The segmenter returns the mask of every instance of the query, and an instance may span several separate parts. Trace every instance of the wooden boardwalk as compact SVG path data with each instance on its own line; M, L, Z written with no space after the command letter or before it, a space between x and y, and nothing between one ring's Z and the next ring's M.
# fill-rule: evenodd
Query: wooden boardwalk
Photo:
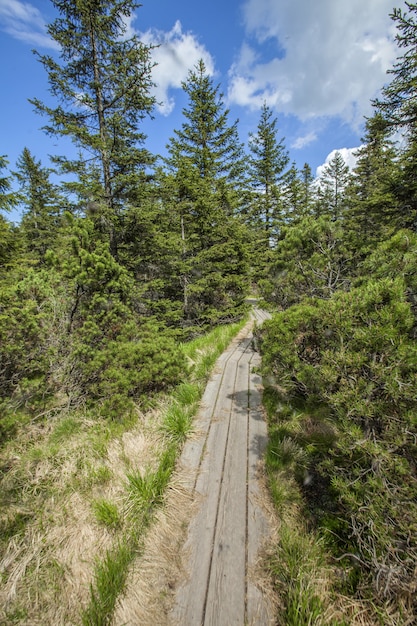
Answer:
M188 579L177 591L175 608L172 615L173 623L183 626L240 626L249 625L266 626L274 623L271 609L266 599L251 581L250 572L256 561L260 547L268 535L268 525L257 500L259 489L257 476L258 463L267 442L267 432L261 409L261 380L255 369L259 362L259 356L252 346L252 320L217 361L214 373L207 386L196 421L196 436L187 442L180 460L190 478L188 486L199 503L198 510L188 529L188 538L184 547L184 557L187 563ZM260 323L268 316L265 312L254 309L253 317Z

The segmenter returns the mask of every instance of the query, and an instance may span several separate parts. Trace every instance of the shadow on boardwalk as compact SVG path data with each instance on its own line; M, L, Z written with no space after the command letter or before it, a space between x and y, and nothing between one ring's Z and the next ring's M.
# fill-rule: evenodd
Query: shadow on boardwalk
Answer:
M198 437L187 443L180 462L194 477L189 486L193 497L199 501L199 506L189 526L183 556L188 577L177 589L175 606L171 616L173 623L183 626L242 626L250 624L264 626L274 623L273 611L268 599L252 581L250 574L269 535L267 519L259 503L259 464L267 442L267 431L261 404L261 381L257 371L260 356L253 350L252 321L220 358L215 375L208 384L196 422ZM262 321L268 314L254 311L256 319Z

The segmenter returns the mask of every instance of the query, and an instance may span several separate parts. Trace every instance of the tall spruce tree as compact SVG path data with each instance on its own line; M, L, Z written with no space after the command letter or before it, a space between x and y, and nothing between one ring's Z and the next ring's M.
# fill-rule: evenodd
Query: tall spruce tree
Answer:
M417 229L417 7L416 3L405 2L406 10L396 8L391 15L397 29L396 39L398 47L403 50L403 54L399 55L396 63L392 69L387 72L393 76L390 83L383 88L381 98L373 101L377 111L381 113L392 132L397 131L401 132L406 142L406 146L402 153L400 160L402 175L398 180L394 190L399 202L399 214L402 226Z
M16 163L17 170L13 173L20 187L20 191L18 195L20 204L23 208L23 214L21 224L21 229L26 243L26 247L42 260L47 249L53 245L56 240L60 219L61 200L56 186L50 182L51 169L42 167L41 162L32 155L29 149L25 147Z
M390 15L397 29L396 41L399 48L404 50L403 54L399 56L392 69L388 70L388 74L393 76L393 80L382 89L382 98L373 101L375 105L389 124L396 128L401 128L411 133L415 133L417 129L417 88L416 84L417 66L417 3L404 2L408 12L396 7Z
M211 190L217 193L219 198L223 198L223 208L231 212L235 207L227 204L233 197L232 191L238 189L243 177L244 169L243 146L239 139L237 126L238 119L231 125L228 120L229 112L225 107L219 85L214 85L212 78L208 74L204 61L200 59L194 69L189 72L187 79L182 85L189 101L189 106L183 109L182 113L186 120L180 129L174 131L175 136L171 138L167 146L169 155L167 163L171 170L177 171L181 169L181 162L185 159L192 163L199 178L206 181L209 185Z
M5 271L9 264L13 255L12 254L16 247L15 235L10 224L1 213L1 211L10 211L16 203L16 195L11 189L10 177L1 175L0 178L0 279ZM5 156L0 155L0 173L7 167L8 162Z
M38 112L48 115L50 122L44 129L54 135L70 137L79 151L79 158L58 157L54 159L61 165L63 171L78 174L80 185L71 187L76 189L85 203L90 203L110 234L112 252L117 252L117 242L115 222L132 189L139 184L140 172L154 160L143 146L145 137L138 127L141 121L153 109L154 99L149 93L152 85L151 72L150 47L140 42L136 35L127 37L127 20L139 5L135 0L51 0L61 16L48 26L48 32L61 48L59 62L51 56L38 56L48 74L51 93L60 101L57 107L50 106L37 99L31 100Z
M357 160L353 173L346 191L349 225L350 230L355 234L356 242L355 247L362 247L374 243L390 233L397 225L397 202L393 191L398 177L398 166L396 162L396 150L389 138L387 126L380 113L366 120L366 131L362 141L362 145L355 153ZM358 238L360 238L360 245L358 246Z
M336 151L334 155L323 169L319 184L319 188L317 196L316 212L320 215L330 216L334 220L339 219L345 206L345 190L349 181L350 171L343 158L340 152Z
M277 120L268 106L264 103L261 110L261 114L256 133L250 134L249 147L251 154L249 161L249 179L255 191L255 196L253 200L253 218L264 231L267 244L271 245L276 237L279 225L282 221L282 200L279 184L283 179L285 169L289 161L289 157L284 145L284 139L277 140Z
M303 218L310 214L312 210L312 202L314 197L313 190L313 178L310 166L306 163L300 172L294 163L284 177L282 182L283 216L286 224L297 223Z
M225 108L222 95L208 74L204 63L201 59L183 84L183 88L188 97L188 107L182 109L185 121L168 143L168 156L165 161L169 174L165 182L170 190L170 198L165 198L165 207L176 215L176 228L181 237L181 266L179 272L182 294L184 320L186 324L198 324L215 323L235 316L242 305L246 289L247 264L243 229L235 217L240 199L240 188L244 173L243 148L238 136L237 121L230 125L228 119L229 111Z
M0 176L0 210L9 211L16 203L16 195L11 190L11 185L10 176ZM0 155L0 172L7 167L8 161L4 155Z

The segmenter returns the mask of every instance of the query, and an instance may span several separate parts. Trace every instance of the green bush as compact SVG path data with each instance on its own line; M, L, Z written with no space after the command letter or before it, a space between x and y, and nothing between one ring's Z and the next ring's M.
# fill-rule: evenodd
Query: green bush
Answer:
M13 399L14 404L23 404L29 409L34 408L50 394L54 391L56 374L59 369L59 357L64 337L62 331L65 324L66 303L64 291L55 272L27 268L23 277L16 273L14 282L0 284L0 397Z
M369 279L347 293L338 292L329 300L310 300L303 305L294 306L265 322L262 333L263 368L265 377L284 388L293 398L303 398L304 403L324 407L334 425L335 439L330 447L314 448L310 469L318 484L304 491L318 501L316 490L319 483L327 488L332 501L329 511L321 511L317 518L330 529L339 548L361 568L359 590L382 601L390 600L398 606L413 603L417 562L417 479L415 461L417 450L416 390L417 386L417 346L413 337L415 318L408 298L408 288L403 277Z
M92 399L106 400L118 410L128 407L128 401L161 391L180 381L186 370L185 359L176 341L169 331L151 323L137 324L128 323L121 327L117 337L109 339L96 323L91 320L80 330L74 357L74 375L80 388Z
M265 300L283 308L296 304L309 297L329 298L336 290L349 287L349 271L351 264L350 254L344 240L344 234L340 224L324 217L316 219L312 217L305 217L300 223L290 226L283 230L282 239L278 242L276 250L270 251L270 264L267 277L260 282L261 293Z

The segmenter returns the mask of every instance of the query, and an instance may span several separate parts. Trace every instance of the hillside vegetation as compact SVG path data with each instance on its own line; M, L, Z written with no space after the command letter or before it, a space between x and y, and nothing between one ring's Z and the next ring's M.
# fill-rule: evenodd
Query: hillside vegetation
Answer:
M259 333L270 435L267 465L271 492L283 518L279 544L271 547L271 567L282 607L281 624L413 624L417 619L416 471L417 435L417 199L416 72L417 5L406 2L406 13L395 9L391 17L397 29L399 56L369 120L353 172L336 152L317 182L307 164L298 172L278 134L278 120L264 103L257 128L244 145L220 93L201 60L182 85L187 99L183 124L168 141L164 159L149 153L140 122L153 111L150 47L125 32L126 16L138 7L132 0L84 2L52 0L61 17L48 27L59 51L52 57L40 55L57 107L34 99L31 104L45 117L47 133L73 139L77 157L56 155L46 168L26 146L10 170L6 155L0 157L0 497L2 622L8 624L111 623L114 606L155 507L159 505L214 356L199 344L212 329L229 339L249 309L245 298L255 291L274 315ZM19 225L7 220L7 210L18 205L23 213ZM74 616L74 598L82 587L79 616ZM62 588L70 585L75 593L62 602Z

